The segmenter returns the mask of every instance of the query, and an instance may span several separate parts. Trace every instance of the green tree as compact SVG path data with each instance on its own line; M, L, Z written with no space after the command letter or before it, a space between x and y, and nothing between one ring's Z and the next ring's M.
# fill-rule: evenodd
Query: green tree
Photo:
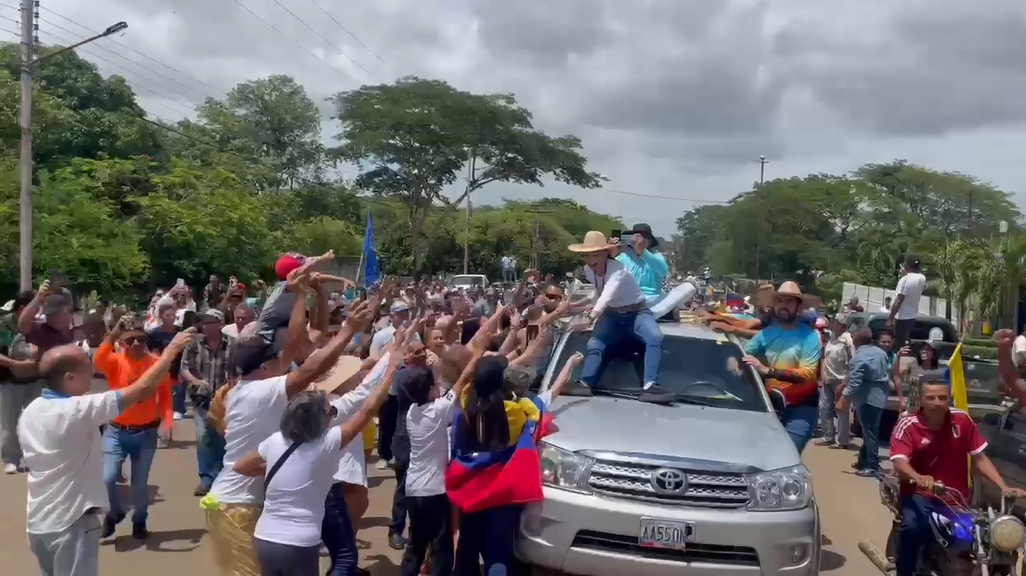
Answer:
M342 131L335 137L342 143L334 152L338 158L358 164L362 170L356 181L357 186L376 195L399 197L407 208L414 269L421 270L426 256L425 226L434 202L447 203L442 191L467 173L469 179L467 190L472 191L495 181L541 184L544 177L588 188L599 186L602 177L585 169L586 162L580 154L580 140L572 136L554 138L534 129L529 111L517 105L513 95L477 95L457 90L444 82L408 77L389 85L366 86L336 95L334 99Z

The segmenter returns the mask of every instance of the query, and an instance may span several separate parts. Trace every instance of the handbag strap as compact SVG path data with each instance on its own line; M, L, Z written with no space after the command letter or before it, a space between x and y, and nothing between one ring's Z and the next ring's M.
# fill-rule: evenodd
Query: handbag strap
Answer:
M264 482L264 490L266 491L269 484L280 468L284 463L301 444L301 442L293 442L285 451L274 464L266 475Z

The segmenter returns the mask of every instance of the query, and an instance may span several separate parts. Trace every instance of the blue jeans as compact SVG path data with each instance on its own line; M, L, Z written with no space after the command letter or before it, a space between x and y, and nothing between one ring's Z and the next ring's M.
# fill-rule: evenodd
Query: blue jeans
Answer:
M858 459L860 469L875 471L879 470L879 430L883 409L866 404L862 404L856 408L861 425L863 442L859 452Z
M195 407L194 414L194 419L196 430L196 451L199 477L201 485L209 490L223 466L223 460L225 453L225 439L207 420L207 409Z
M187 387L184 382L173 384L172 391L172 407L173 411L184 415L186 411L186 403Z
M936 511L943 514L947 509L939 500L921 495L913 495L902 498L900 503L901 511L901 523L899 531L899 543L895 552L896 576L913 576L917 567L919 556L924 546L928 545L932 542L934 537L929 518L932 512Z
M514 560L514 545L521 508L519 505L507 505L488 509L473 513L460 515L459 524L459 539L456 550L454 576L481 576L479 557L483 560L485 576L506 576L511 570L511 565Z
M109 424L104 433L103 443L104 463L103 473L110 503L109 515L119 519L124 517L125 511L120 501L117 483L117 478L125 460L130 458L131 466L130 480L132 505L134 510L132 521L137 524L145 523L148 515L148 479L157 446L158 432L156 427L144 430L130 431L117 428Z
M617 349L624 338L634 337L645 345L643 384L657 383L662 352L663 336L651 311L647 308L640 311L623 313L607 310L597 320L588 343L580 380L591 387L600 379L604 352L609 348Z
M787 407L780 414L780 418L785 430L801 455L814 433L818 416L818 410L816 406L797 405Z
M331 564L326 576L355 576L358 563L358 551L353 527L351 523L344 497L344 490L341 482L337 482L331 486L325 502L325 512L322 523L322 540L329 553Z

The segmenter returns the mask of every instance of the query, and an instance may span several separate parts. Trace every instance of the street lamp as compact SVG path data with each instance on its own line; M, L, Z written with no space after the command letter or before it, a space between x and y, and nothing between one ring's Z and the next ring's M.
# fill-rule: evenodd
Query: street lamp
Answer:
M20 237L19 258L20 274L20 290L32 289L32 222L33 218L32 197L32 147L31 116L32 96L31 79L33 68L42 61L57 55L65 53L85 44L117 33L127 29L128 23L120 21L106 28L103 32L35 59L32 58L34 22L34 11L33 0L22 0L21 96L20 131L21 129L19 219Z

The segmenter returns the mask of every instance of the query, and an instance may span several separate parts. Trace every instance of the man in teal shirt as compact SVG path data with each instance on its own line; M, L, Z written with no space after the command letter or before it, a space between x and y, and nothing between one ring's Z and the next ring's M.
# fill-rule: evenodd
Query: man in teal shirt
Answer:
M685 282L668 293L663 293L662 288L669 271L669 267L663 255L651 250L659 245L649 224L636 224L629 232L632 236L630 246L621 246L620 252L616 258L636 280L649 308L657 319L662 317L693 297L697 290L692 284ZM620 239L612 238L611 242L618 243Z

